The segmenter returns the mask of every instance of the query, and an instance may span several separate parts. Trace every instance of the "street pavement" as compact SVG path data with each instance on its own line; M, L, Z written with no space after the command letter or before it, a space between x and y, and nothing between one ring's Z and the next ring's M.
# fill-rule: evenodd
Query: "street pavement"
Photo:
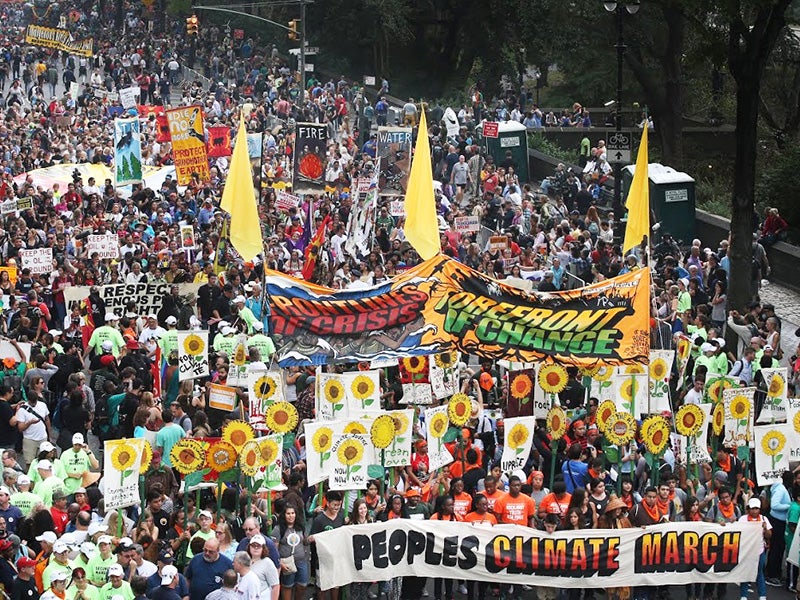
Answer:
M770 282L761 287L760 294L761 302L774 304L777 316L782 320L781 335L781 344L785 357L790 357L794 354L800 340L795 333L800 327L800 293L780 284Z

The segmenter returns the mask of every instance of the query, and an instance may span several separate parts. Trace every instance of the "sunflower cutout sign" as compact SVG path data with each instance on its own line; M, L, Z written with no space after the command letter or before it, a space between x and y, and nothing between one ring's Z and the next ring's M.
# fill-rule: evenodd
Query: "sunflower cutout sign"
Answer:
M329 480L329 490L355 490L366 489L369 478L368 473L368 468L371 463L369 457L374 455L374 450L372 446L369 434L335 434L330 452L332 468Z
M741 454L749 457L749 447L752 441L754 400L756 388L752 387L745 388L731 388L723 391L723 401L725 405L725 422L724 427L725 435L723 443L725 447L734 448L742 448Z
M429 356L414 356L401 358L399 362L399 373L402 384L407 384L430 383L429 374Z
M316 398L316 411L317 419L331 421L347 417L347 396L346 385L342 376L338 374L318 372L317 380L318 382L318 392Z
M735 378L726 376L707 377L704 392L704 401L713 404L721 403L723 399L723 394L724 390L738 387L738 383Z
M504 413L509 417L528 416L534 416L534 386L536 379L536 372L533 368L509 372L508 402ZM544 415L546 412L545 404L543 401Z
M341 432L344 426L344 422L329 422L309 422L304 425L306 448L307 481L309 485L314 485L328 479L330 472L331 452L334 435Z
M178 355L179 381L183 381L203 377L209 375L208 352L208 331L177 331Z
M713 405L709 403L703 403L695 406L697 406L703 414L702 424L697 432L691 439L687 441L687 448L690 464L699 464L712 461L708 449L708 431L712 423L711 418L713 409Z
M271 490L276 488L282 485L282 465L283 443L283 433L263 436L257 440L260 457L260 463L261 467L254 477L261 482L261 487Z
M504 446L501 461L501 468L504 473L510 473L518 469L522 469L526 463L530 454L535 426L535 417L504 418Z
M757 485L762 486L781 482L783 472L789 470L789 455L788 441L792 434L793 424L784 424L754 426L755 446L755 461Z
M433 393L431 384L427 383L402 383L403 396L401 402L402 404L419 405L429 405L433 403Z
M671 375L674 356L674 351L668 350L650 350L650 360L648 368L649 376L649 411L652 413L658 413L671 412L669 393L669 382Z
M454 459L445 445L444 437L449 427L448 405L431 408L425 410L425 418L426 436L428 443L429 465L429 470L434 471L451 463Z
M429 360L429 375L433 397L440 400L449 397L458 392L458 382L457 365L460 359L460 353L456 351L448 351L431 356Z
M359 411L380 409L380 382L379 371L375 370L369 370L346 373L342 374L342 383L345 387L346 407L348 416L355 414Z
M688 362L691 355L692 343L690 338L684 334L681 333L676 335L676 355L678 376L676 385L677 389L681 389L684 383Z
M544 418L541 416L542 408L548 410L553 406L559 406L558 394L565 389L568 382L568 375L565 368L558 364L543 364L538 367L536 380L544 395L544 401L541 408L537 407L538 402L535 396L534 416L538 418Z
M104 498L106 509L117 509L132 506L140 503L139 474L143 459L145 439L120 439L118 440L107 440L104 444Z
M617 410L623 412L627 412L637 418L642 414L648 414L649 410L648 391L649 393L649 374L646 370L647 366L634 365L641 368L643 372L619 373L615 373L612 377L612 382L614 393L614 399Z
M786 400L788 396L788 392L787 367L769 368L762 369L762 373L766 387L766 398L764 402L762 410L756 421L758 424L780 422L785 422L787 418Z
M247 375L247 381L249 404L249 421L256 430L263 431L269 429L266 424L266 414L271 404L285 401L282 371L278 370L269 370L267 371L249 371Z
M800 398L793 398L791 397L787 399L787 425L789 425L789 435L787 438L787 451L791 467L795 468L800 461Z
M387 467L400 467L410 465L411 461L413 436L414 409L407 409L405 410L397 410L384 413L392 418L394 426L394 434L391 442L384 452L384 465Z

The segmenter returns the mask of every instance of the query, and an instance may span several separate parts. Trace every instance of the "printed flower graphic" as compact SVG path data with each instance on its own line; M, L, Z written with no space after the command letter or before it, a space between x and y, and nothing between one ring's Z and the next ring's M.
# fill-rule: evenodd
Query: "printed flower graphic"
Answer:
M221 440L210 446L206 454L206 458L207 466L213 470L219 473L227 471L231 469L235 466L237 458L237 452L235 447L231 443Z
M362 422L358 421L350 421L344 428L343 433L348 434L366 434L367 432L366 428Z
M645 373L645 369L643 365L637 364L633 364L635 365L630 365L626 366L625 370L625 374L641 374Z
M256 475L261 466L261 451L258 441L254 440L250 440L245 443L238 457L240 469L244 475L252 477Z
M330 452L333 440L333 430L326 426L316 430L312 437L312 448L319 454L320 460L320 468L322 469L326 460L330 457Z
M442 439L448 428L449 421L446 412L437 412L432 417L428 426L429 428L430 435L436 439L438 443L438 450L441 451L442 443Z
M538 376L538 382L544 391L551 394L557 394L564 390L568 381L568 376L566 370L560 365L545 365L540 370Z
M556 406L549 409L546 419L546 423L547 429L554 441L560 439L565 435L567 428L567 417L564 409L558 406Z
M767 395L771 400L774 407L780 404L782 399L785 383L783 376L779 373L775 372L773 374L767 390Z
M688 359L690 354L691 348L691 343L689 339L684 337L679 337L677 345L677 355L679 360L684 361Z
M401 444L405 442L405 437L403 437L409 427L409 421L404 412L400 411L390 413L391 419L392 417L395 433L392 442L392 450L395 450L397 444Z
M723 391L732 387L734 382L729 378L724 376L712 379L706 383L706 393L708 398L713 404L721 401L723 397Z
M426 361L424 357L413 356L401 359L401 363L408 373L412 375L422 374L425 370L426 366Z
M234 446L234 448L240 453L243 447L248 441L253 440L255 436L253 428L249 423L239 420L234 420L225 425L222 431L222 439Z
M453 367L456 363L457 355L452 352L445 352L443 353L439 353L434 356L435 363L439 368L444 369L448 369Z
M377 417L373 422L370 431L371 440L375 448L384 449L391 445L395 435L395 422L391 415L384 414Z
M666 361L661 358L657 358L650 364L649 369L649 373L651 378L656 380L663 381L668 374L667 365Z
M660 456L664 451L669 441L669 437L670 429L669 424L664 417L656 415L646 419L642 426L641 431L643 441L649 452L655 456Z
M182 439L177 442L170 451L170 457L173 467L181 474L186 476L201 469L205 463L205 451L201 443L193 439Z
M371 397L375 391L375 385L372 379L365 375L360 375L355 377L351 385L351 389L353 396L361 402L363 409L373 404L375 399Z
M461 392L452 396L448 404L448 414L450 422L457 427L463 427L469 421L472 410L470 398Z
M517 455L521 454L525 449L526 443L530 436L530 430L522 423L518 423L513 426L511 430L508 434L508 441L509 447L515 451Z
M145 440L142 455L139 471L140 474L145 474L149 468L151 464L153 456L153 451L149 441Z
M635 377L630 377L623 381L620 387L620 394L623 400L623 405L631 414L634 410L635 399L637 398L639 391L639 383Z
M738 421L744 421L740 424L746 425L752 408L751 403L748 397L740 394L736 396L731 400L729 409L732 417Z
M510 388L510 393L513 398L522 401L523 404L529 402L532 390L533 390L533 383L530 376L526 373L520 373L513 377Z
M256 380L254 387L254 394L257 399L262 402L268 402L274 395L277 390L277 382L271 376L265 375Z
M197 357L203 355L205 352L205 344L203 338L195 334L191 334L185 338L183 347L186 354Z
M714 435L719 436L721 435L723 430L725 419L724 403L718 402L715 406L713 411L712 418L712 428Z
M605 436L610 443L618 446L622 446L630 442L636 434L636 422L634 418L630 413L624 412L616 412L609 420L606 427Z
M777 463L783 458L783 454L781 454L786 444L786 437L779 431L773 430L766 433L761 440L761 447L764 453L771 458L772 466L772 470L774 470Z
M123 472L131 468L136 460L137 456L137 452L135 448L128 443L122 442L117 445L112 452L111 458L112 466L118 471Z
M277 433L287 433L292 431L296 428L299 418L296 407L292 404L286 401L280 401L269 405L265 414L265 422L270 431Z
M362 443L356 439L347 439L340 444L336 454L339 462L346 466L346 477L349 478L351 474L359 470L362 466L358 464L364 455L364 447Z
M604 400L598 407L596 415L596 423L600 432L603 433L606 431L608 421L609 421L616 411L616 404L611 400Z
M593 377L596 380L604 383L609 381L614 372L614 368L607 366L600 366L596 371Z
M333 415L335 416L336 412L344 407L345 391L343 384L337 379L329 379L325 384L323 390L323 395L326 401L332 405Z
M676 429L681 435L692 437L698 434L702 427L704 420L704 414L698 406L693 404L683 405L677 412L675 417Z
M277 459L280 454L280 450L275 440L271 438L265 438L260 440L259 441L259 447L261 464L269 468Z
M579 371L582 377L586 377L593 378L597 375L601 367L597 366L592 367L580 367Z
M793 420L793 425L795 432L800 433L800 412L797 412L794 417Z

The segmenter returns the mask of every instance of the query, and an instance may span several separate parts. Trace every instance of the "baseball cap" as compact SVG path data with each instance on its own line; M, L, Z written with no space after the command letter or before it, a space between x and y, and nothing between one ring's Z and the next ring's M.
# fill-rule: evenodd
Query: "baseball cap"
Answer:
M239 295L235 297L233 301L235 303L245 303L246 301L245 297L243 295Z
M18 486L25 485L29 485L31 484L31 480L28 476L24 474L20 474L17 480L17 484Z
M704 353L707 352L712 352L716 350L716 348L713 344L706 342L701 345L700 350L700 351Z
M680 278L679 281L681 283L685 286L684 287L688 288L689 282L688 278Z
M56 337L61 335L64 333L60 330L56 329L52 329L48 332L54 337Z
M110 566L107 572L109 576L118 576L122 577L124 574L123 567L118 563Z
M166 564L171 564L174 560L174 556L171 550L165 550L160 553L157 560Z
M234 333L235 331L232 327L228 326L227 326L223 328L222 328L221 332L223 336L225 336Z
M75 433L72 437L72 444L74 445L78 444L81 445L85 443L85 440L83 434L79 433Z
M119 317L115 314L112 312L107 312L105 315L105 321L118 321Z
M69 572L61 570L63 571L56 571L52 573L50 577L51 581L66 581L69 576Z
M255 331L259 331L259 332L263 330L263 323L260 321L255 321L252 326Z
M53 552L57 554L68 551L70 547L63 541L59 540L58 539L53 546Z
M134 543L132 539L128 537L124 537L120 539L120 540L117 546L116 551L117 553L127 551L133 549Z
M44 459L39 461L37 465L37 469L52 471L52 463L48 460Z
M213 520L213 515L210 511L206 510L201 510L199 514L199 517L206 517Z
M55 447L51 442L45 440L45 441L41 442L39 449L39 452L45 451L48 452L54 451Z
M52 500L58 500L66 498L67 496L63 489L59 488L56 488L52 493Z
M226 327L230 327L230 323L224 320L222 320L218 322L217 326L220 331Z
M36 560L23 556L16 561L16 565L18 569L34 567L36 566L37 562Z
M169 325L172 325L177 324L177 318L171 315L165 319L165 323Z
M113 344L111 341L107 340L103 342L102 343L101 347L104 352L111 352L113 348Z
M0 487L0 493L5 494L10 496L11 494L10 490L7 486L3 485L1 486Z
M86 493L86 489L83 487L79 487L73 492L76 494L81 493L85 494Z
M98 533L108 531L108 526L102 523L92 522L88 527L87 533L89 536L93 536ZM106 536L110 538L110 536Z
M5 551L12 547L12 542L8 539L1 539L0 542L0 552Z
M255 534L250 540L249 544L251 545L255 544L259 545L264 546L266 545L266 541L263 535L259 534Z
M162 570L161 585L170 585L178 573L177 568L172 565L166 565Z
M97 544L111 544L113 538L109 535L103 535L98 538Z
M92 542L86 541L88 542L83 542L80 546L80 552L90 558L96 554L97 550L96 546Z
M761 508L761 501L758 497L753 497L748 500L747 507L750 508Z
M57 535L52 531L47 531L38 536L34 539L41 542L46 542L52 545L58 540Z
M406 499L407 498L416 497L421 497L420 489L413 487L407 490L405 494Z

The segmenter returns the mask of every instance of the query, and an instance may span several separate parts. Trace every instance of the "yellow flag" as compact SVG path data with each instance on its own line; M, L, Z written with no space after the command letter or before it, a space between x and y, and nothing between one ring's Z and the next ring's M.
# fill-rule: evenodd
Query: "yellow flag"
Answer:
M252 261L263 249L263 242L260 223L254 190L251 167L247 147L247 138L244 118L242 114L231 159L230 168L226 179L220 207L231 215L230 230L230 242L245 261Z
M623 248L623 255L632 248L640 244L644 236L649 236L650 218L648 165L648 128L644 126L637 157L635 173L629 190L626 202L627 210L627 222Z
M404 231L405 236L424 261L438 254L441 248L435 205L430 151L424 107L420 108L421 115L416 145L405 200L406 221Z

